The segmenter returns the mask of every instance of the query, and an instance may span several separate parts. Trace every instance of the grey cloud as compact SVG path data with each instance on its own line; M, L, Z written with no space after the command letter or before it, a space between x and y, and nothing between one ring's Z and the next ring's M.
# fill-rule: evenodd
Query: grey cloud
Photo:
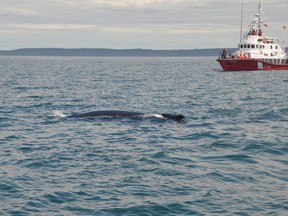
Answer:
M82 41L83 47L91 46L95 47L119 44L118 47L124 46L132 47L138 44L136 47L148 48L185 48L185 43L190 48L233 46L237 46L237 42L240 24L240 7L242 0L229 1L223 0L102 0L0 0L0 30L3 34L0 35L0 40L5 41L5 44L17 44L13 40L22 34L29 35L34 38L34 42L40 44L34 46L45 46L45 34L47 38L55 38L55 44L65 46L73 46L77 40ZM272 0L263 2L264 11L271 23L279 26L288 21L288 4L287 0ZM248 23L252 15L256 12L258 2L254 0L246 0L244 3L245 15L244 22L244 28ZM67 34L67 39L60 42ZM86 38L86 42L78 38ZM77 45L82 46L80 41ZM54 42L50 41L49 46Z

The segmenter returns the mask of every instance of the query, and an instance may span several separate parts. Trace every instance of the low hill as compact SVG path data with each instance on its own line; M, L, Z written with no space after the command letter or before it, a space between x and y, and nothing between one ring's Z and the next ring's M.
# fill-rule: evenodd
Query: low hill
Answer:
M141 49L107 49L95 48L87 49L89 48L73 49L51 48L22 48L24 49L19 49L4 51L0 51L0 55L11 56L89 56L110 57L108 56L115 57L122 57L120 56L127 57L157 57L155 56L164 57L182 57L211 56L218 56L222 49L221 48L207 49L173 50L163 50ZM236 49L230 49L230 51L234 51Z

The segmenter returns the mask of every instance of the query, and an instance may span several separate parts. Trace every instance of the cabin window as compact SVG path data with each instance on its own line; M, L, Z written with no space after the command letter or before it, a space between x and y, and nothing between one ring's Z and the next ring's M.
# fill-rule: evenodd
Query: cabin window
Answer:
M275 46L276 51L278 48L278 46Z
M243 44L241 44L240 47L243 48Z
M256 46L257 50L259 47L258 43Z
M251 48L255 49L255 45L253 45L255 44L251 45Z
M271 44L270 48L273 49L273 46Z
M248 48L250 49L250 44L248 44Z
M247 48L247 46L248 45L244 44L244 48Z

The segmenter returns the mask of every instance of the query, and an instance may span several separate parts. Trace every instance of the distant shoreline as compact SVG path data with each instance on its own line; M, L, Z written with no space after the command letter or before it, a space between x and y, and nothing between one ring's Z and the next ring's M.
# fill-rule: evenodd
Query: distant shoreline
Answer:
M222 49L223 48L201 49L189 49L185 50L181 49L177 50L163 50L141 49L120 49L86 48L74 48L70 49L60 48L22 48L24 49L4 50L0 50L0 56L75 56L82 57L80 56L86 57L125 57L201 57L218 56ZM235 48L230 48L229 51L235 51Z

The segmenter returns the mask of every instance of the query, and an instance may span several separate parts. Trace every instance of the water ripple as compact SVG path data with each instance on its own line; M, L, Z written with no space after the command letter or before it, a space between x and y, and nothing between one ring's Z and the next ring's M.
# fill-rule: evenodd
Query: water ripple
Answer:
M215 72L216 63L214 58L82 58L2 57L1 61L3 70L0 100L0 214L8 215L166 215L282 215L288 210L287 183L288 128L287 123L287 71L276 72L224 73ZM182 114L186 117L183 123L154 118L98 118L74 119L51 117L52 110L59 110L66 115L81 112L105 109L132 110L150 113L162 113L167 112Z

